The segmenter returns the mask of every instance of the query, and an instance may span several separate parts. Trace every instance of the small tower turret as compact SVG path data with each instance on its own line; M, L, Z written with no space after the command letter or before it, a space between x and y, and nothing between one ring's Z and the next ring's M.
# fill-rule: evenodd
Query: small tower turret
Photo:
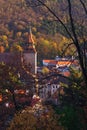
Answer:
M28 33L28 35L27 46L25 50L24 51L24 59L27 65L29 65L27 64L31 65L31 72L34 74L38 73L37 72L37 53L35 48L35 44L32 33L31 28L31 26Z
M28 39L29 47L28 49L35 52L36 51L35 47L34 43L35 44L32 33L31 28L32 27L30 27L28 35Z

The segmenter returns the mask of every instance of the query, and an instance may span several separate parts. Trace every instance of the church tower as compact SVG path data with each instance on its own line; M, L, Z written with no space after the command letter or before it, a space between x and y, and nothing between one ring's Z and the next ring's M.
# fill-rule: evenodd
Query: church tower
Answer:
M23 54L24 61L27 66L31 67L30 71L31 71L32 74L37 74L37 54L34 43L34 40L33 40L31 28L30 29L28 33L28 39L26 45L26 47Z

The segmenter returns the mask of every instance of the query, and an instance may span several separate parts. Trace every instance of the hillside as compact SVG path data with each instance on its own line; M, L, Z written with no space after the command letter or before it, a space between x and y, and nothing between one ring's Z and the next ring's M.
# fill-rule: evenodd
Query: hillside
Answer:
M46 8L44 8L40 3L39 6L37 0L33 1L34 0L0 0L0 45L3 45L3 42L5 45L3 46L7 47L10 46L15 43L17 43L21 45L25 42L28 34L29 26L33 27L32 28L32 31L37 40L37 42L39 41L40 43L40 37L42 37L47 40L50 41L56 42L58 45L58 47L62 48L65 43L62 45L60 45L60 43L64 38L64 36L68 38L68 36L64 29L58 21L50 14ZM74 19L77 32L77 33L79 36L83 33L86 35L87 35L87 29L86 25L87 21L85 13L81 4L78 0L77 1L73 0L72 3L72 12ZM67 2L64 0L44 0L46 3L56 14L63 22L70 31L71 29L68 14L68 9ZM84 0L85 4L86 5L87 5L87 1L85 0ZM58 51L62 50L63 49L59 49ZM83 32L82 31L83 29Z
M54 27L56 25L56 27L58 23L54 23L55 24L54 26L52 21L52 23L49 22L53 20L54 20L52 16L48 12L45 8L42 8L42 6L36 6L35 3L38 0L35 0L35 2L33 2L33 6L28 2L25 1L30 1L28 0L13 0L15 1L9 0L0 0L0 25L1 29L0 30L0 34L4 34L5 33L9 35L9 33L13 30L17 32L19 31L26 32L26 30L28 27L29 23L30 23L35 27L44 33L44 31L46 31L47 24L48 24L48 28L52 28L52 24ZM56 2L57 0L52 1L52 0L49 1L51 2L47 2L47 5L54 10L59 17L62 18L63 22L67 24L68 22L67 13L68 15L67 8L67 4L65 0L58 0L58 2ZM79 0L75 1L77 2L73 1L73 12L72 10L75 20L77 17L78 22L81 23L81 17L83 21L85 17L85 13L80 3L79 4ZM86 0L85 3L87 4ZM84 23L85 25L85 20ZM31 1L33 0L30 0Z

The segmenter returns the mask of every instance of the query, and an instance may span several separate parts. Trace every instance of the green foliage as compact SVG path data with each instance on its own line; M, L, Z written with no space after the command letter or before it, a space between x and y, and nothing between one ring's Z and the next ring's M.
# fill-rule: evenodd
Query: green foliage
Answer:
M44 38L39 38L37 42L36 49L38 53L38 60L41 61L44 59L54 59L54 58L58 53L58 48L57 43L50 40L48 40Z
M84 89L85 87L83 78L82 74L80 70L76 70L75 68L70 68L70 74L71 74L69 78L69 82L68 85L61 83L61 85L64 89L64 94L62 95L60 95L63 106L65 103L66 105L70 104L74 106L84 106L86 103L86 99L87 97L85 93L84 92L85 90Z
M86 105L86 100L87 98L84 92L84 81L82 75L81 70L78 70L74 68L70 68L71 76L69 78L69 83L68 85L61 83L62 88L63 87L64 92L62 95L60 92L59 97L59 98L61 102L61 108L57 108L55 109L58 115L59 114L60 114L60 118L59 120L61 124L62 125L64 126L66 130L81 130L85 129L86 125L87 124L83 123L85 119L83 107Z
M9 86L14 85L19 82L17 74L15 73L16 71L16 69L10 66L3 64L5 63L0 63L0 83L1 81L0 85L3 86Z
M6 92L5 93L6 89L10 92L10 96L12 97L14 105L16 110L18 110L18 106L17 106L14 92L16 85L18 85L16 86L22 85L22 84L19 79L17 74L16 73L16 69L10 66L5 65L4 63L0 63L0 89L2 94L5 94Z
M83 79L82 73L80 69L81 68L77 69L74 67L70 67L70 78L73 80L79 80L80 84Z
M56 108L57 115L58 113L60 116L59 121L62 126L65 126L63 127L67 130L83 130L84 128L83 123L82 125L83 117L83 110L81 108L77 108L77 109L72 106L68 105L69 106L64 106L62 109Z
M45 30L47 34L51 34L52 35L56 34L57 26L57 22L46 19L43 19L41 26L43 29L44 30Z

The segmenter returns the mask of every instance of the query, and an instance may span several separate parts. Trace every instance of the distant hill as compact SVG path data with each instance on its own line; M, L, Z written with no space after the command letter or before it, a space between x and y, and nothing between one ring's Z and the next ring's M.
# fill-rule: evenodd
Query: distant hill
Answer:
M47 10L41 6L37 7L33 6L30 7L30 5L26 4L26 1L29 1L27 0L0 0L0 35L2 34L6 34L11 37L12 33L14 33L14 36L16 32L22 31L23 33L27 31L29 23L39 31L41 31L43 33L53 34L61 30L61 25L58 24L58 21L57 23L53 22L50 22L54 19L53 18ZM47 2L47 5L54 10L59 17L65 22L63 23L69 24L68 22L68 18L67 13L68 15L67 8L67 4L65 0L49 0L51 1ZM79 0L73 0L73 15L75 19L77 18L78 23L81 24L80 22L82 22L81 19L84 20L85 16L85 14L81 5L79 2ZM86 0L84 0L86 4L87 4ZM51 30L51 32L49 31L47 30ZM51 27L52 29L52 30L50 29ZM33 4L34 6L34 1ZM84 23L85 25L85 20ZM30 0L31 1L33 0ZM13 31L15 32L12 32Z
M68 36L64 29L58 21L54 18L52 14L48 12L48 10L41 5L39 4L38 6L37 0L4 0L0 0L0 44L1 46L4 42L5 44L4 46L8 47L8 43L10 47L13 43L17 43L23 46L23 43L26 42L27 37L29 28L30 25L32 27L32 31L37 40L38 41L40 37L43 37L45 39L51 40L59 44L62 38L67 37L68 39ZM82 34L82 30L86 37L87 33L87 27L86 25L87 21L87 17L79 0L72 0L72 14L75 22L75 26L78 34L80 38L80 35ZM44 2L46 1L46 3L56 14L64 23L69 30L70 31L71 29L68 14L68 5L66 1L66 0L44 0ZM87 0L83 0L85 3L87 6ZM61 48L64 47L60 45ZM33 3L31 2L33 1ZM61 50L63 49L59 49ZM8 48L7 49L8 51Z

